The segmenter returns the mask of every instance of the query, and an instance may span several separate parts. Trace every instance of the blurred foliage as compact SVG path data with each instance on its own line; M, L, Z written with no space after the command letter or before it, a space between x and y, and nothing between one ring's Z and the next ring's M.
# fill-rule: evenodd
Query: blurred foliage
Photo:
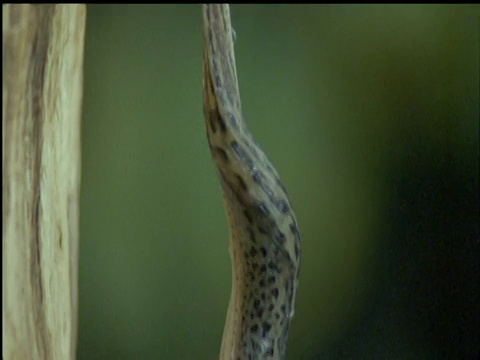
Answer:
M303 236L303 259L299 296L289 342L288 359L410 359L473 358L479 347L473 311L478 297L478 243L479 27L478 6L380 5L232 5L232 20L237 34L236 55L244 113L252 131L276 165L291 194ZM215 359L218 355L230 290L230 259L228 253L228 231L221 190L206 141L202 105L202 30L200 5L89 5L87 17L82 175L79 341L78 359Z

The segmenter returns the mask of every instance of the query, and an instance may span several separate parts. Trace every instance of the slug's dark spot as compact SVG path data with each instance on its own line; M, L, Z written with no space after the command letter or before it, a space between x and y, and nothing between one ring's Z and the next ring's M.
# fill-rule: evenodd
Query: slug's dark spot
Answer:
M267 283L271 285L271 284L275 283L275 278L274 276L270 276L269 278L268 276Z
M270 304L268 308L268 309L270 312L274 309L274 305L272 304Z
M265 273L266 271L266 266L264 265L262 265L260 269L261 274L262 273Z
M289 225L289 226L292 233L294 235L297 237L299 236L299 232L295 222L294 222Z
M273 288L275 289L272 289L271 293L273 297L277 299L279 295L279 290L277 288Z
M239 159L243 161L251 171L255 168L252 161L243 148L237 141L232 141L230 145L239 158Z
M256 171L252 173L252 178L254 182L259 183L261 179L261 177L258 171Z
M263 331L263 336L265 337L267 335L271 328L272 327L270 323L266 322L265 321L262 325Z
M252 217L251 217L249 212L247 211L249 210L243 210L243 214L249 223L251 224L253 221ZM252 233L253 235L253 232Z
M251 326L250 331L253 333L257 331L258 330L258 326L259 325L255 324Z
M245 182L241 176L237 174L235 174L237 178L239 184L243 191L247 191L248 190L247 186Z
M253 303L253 306L255 310L258 310L260 306L260 301L259 299L255 299Z
M217 111L217 121L220 127L220 131L221 129L222 133L225 133L227 128L226 127L225 123L223 119Z
M234 194L238 202L241 204L242 208L244 208L246 207L245 202L243 198L240 194L239 192L235 191L234 190ZM234 189L231 184L227 182L227 184L228 184L230 188Z
M211 116L212 115L208 116L208 122L213 133L215 134L217 130L215 124L213 117Z
M280 317L280 314L277 312L276 311L274 315L276 319L277 321Z
M273 356L274 352L273 348L271 347L267 349L265 353L266 356Z
M269 210L265 204L266 203L261 202L258 204L258 208L263 215L269 215L270 213L270 211Z
M277 267L275 263L273 262L269 262L268 264L268 268L271 270L277 270Z
M261 252L263 257L266 257L267 256L267 252L266 248L262 246L261 248L260 246L260 250Z
M282 214L287 214L290 210L288 205L285 200L276 198L273 192L269 186L264 182L261 182L260 185L263 190L267 195L269 199Z
M214 74L217 87L218 88L222 88L221 78L220 77L217 64L214 60L213 62L214 70ZM213 46L212 48L212 53L213 51Z
M268 233L268 232L264 227L260 226L258 226L258 231L262 234L267 235Z
M275 240L282 245L284 244L285 240L285 235L281 232L277 232L279 233L275 235Z
M250 256L252 256L252 257L256 255L257 254L257 250L256 248L252 246L250 250Z
M265 282L262 278L259 282L259 286L263 288L264 286L265 288Z
M215 79L217 87L217 88L221 88L221 79L216 69L215 71ZM214 63L215 67L216 68L217 68L216 63Z
M287 214L289 211L289 207L285 200L278 200L276 204L277 206L277 207L282 214Z
M228 156L226 152L223 148L219 147L214 147L214 151L218 153L222 159L222 160L227 161L228 161Z

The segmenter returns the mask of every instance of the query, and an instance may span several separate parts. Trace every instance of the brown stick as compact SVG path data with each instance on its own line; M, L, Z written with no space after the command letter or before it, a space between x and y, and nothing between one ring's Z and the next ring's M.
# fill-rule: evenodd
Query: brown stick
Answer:
M3 139L3 321L4 359L75 359L77 324L77 288L80 167L80 125L82 90L84 36L86 10L84 5L3 5L3 115L2 119Z

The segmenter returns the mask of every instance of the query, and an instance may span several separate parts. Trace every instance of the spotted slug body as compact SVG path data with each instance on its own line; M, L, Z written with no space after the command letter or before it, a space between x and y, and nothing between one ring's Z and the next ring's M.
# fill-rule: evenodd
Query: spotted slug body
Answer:
M204 40L204 73L203 77L204 111L209 146L220 177L231 233L230 246L233 280L232 289L219 359L285 359L289 328L294 312L301 253L299 227L287 191L274 167L254 139L247 127L242 114L235 62L229 6L225 4L209 4L203 6Z

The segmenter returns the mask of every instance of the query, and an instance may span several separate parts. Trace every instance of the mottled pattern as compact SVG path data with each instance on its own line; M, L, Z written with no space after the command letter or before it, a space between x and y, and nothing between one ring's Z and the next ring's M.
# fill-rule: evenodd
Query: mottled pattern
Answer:
M236 71L229 11L228 5L205 5L203 13L204 19L204 110L209 146L220 176L231 230L231 250L233 275L233 286L221 350L220 359L285 359L289 326L293 316L300 261L300 233L288 194L276 170L251 135L242 116Z

